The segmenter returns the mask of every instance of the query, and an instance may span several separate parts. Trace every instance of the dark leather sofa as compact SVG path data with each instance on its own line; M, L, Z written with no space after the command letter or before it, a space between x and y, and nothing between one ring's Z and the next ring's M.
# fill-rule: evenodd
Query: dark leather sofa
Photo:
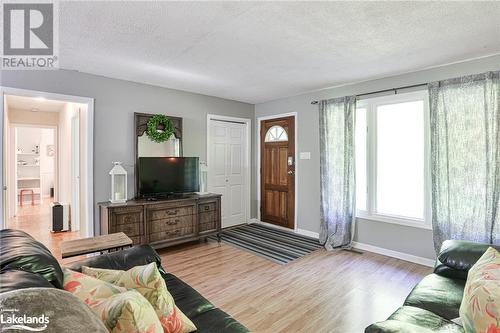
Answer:
M385 321L373 324L366 328L365 333L428 333L432 332L463 333L463 327L451 321L459 317L459 310L462 299L468 271L487 249L490 245L465 241L449 240L443 243L435 265L434 272L426 277L416 285L406 299L402 307L397 310ZM493 248L500 249L500 245Z
M166 272L161 265L161 259L154 249L147 245L140 245L125 250L97 256L73 263L67 267L80 272L82 266L126 270L135 266L156 262L163 277L166 281L167 287L174 298L177 306L191 319L198 329L197 332L224 333L235 333L250 332L245 327L223 311L217 308L187 284L172 274ZM63 280L62 270L57 261L46 247L22 231L10 229L0 230L0 292L32 287L47 287L62 288Z

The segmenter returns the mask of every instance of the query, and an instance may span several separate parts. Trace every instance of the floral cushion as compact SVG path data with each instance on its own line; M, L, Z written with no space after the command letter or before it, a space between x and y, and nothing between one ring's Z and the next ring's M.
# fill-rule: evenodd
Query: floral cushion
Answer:
M460 315L466 333L500 333L500 253L491 246L469 271L463 298L460 309Z
M120 332L129 333L162 333L163 329L154 310L149 302L135 290L130 290L125 292L114 295L107 299L91 307L92 311L98 315L110 332L116 333Z
M141 294L136 291L117 286L81 273L72 271L68 269L64 269L64 289L77 297L90 307L93 313L97 315L103 322L109 331L115 333L159 333L163 332L162 327L154 310L151 305Z
M120 287L137 290L142 295L150 302L159 318L165 333L186 333L196 331L196 327L177 307L171 294L169 293L165 282L157 268L156 263L152 263L142 266L137 266L127 271L82 267L83 273L114 284Z

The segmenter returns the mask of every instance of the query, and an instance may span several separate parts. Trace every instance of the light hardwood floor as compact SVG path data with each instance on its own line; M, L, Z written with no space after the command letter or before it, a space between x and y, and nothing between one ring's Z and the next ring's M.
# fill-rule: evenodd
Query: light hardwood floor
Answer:
M338 333L363 332L365 327L373 322L383 320L401 305L413 286L426 275L431 272L431 268L368 252L361 254L345 251L329 252L320 250L286 265L279 265L260 257L224 244L220 246L215 242L210 242L185 246L171 250L159 250L165 270L174 274L192 286L213 303L247 326L253 332L285 332Z
M18 207L18 211L15 217L8 219L6 228L19 229L26 232L46 246L57 259L61 259L60 244L62 241L82 238L79 232L63 232L55 233L51 232L50 206L51 200L46 198L42 203L38 203L34 205L29 204L25 204L21 207Z

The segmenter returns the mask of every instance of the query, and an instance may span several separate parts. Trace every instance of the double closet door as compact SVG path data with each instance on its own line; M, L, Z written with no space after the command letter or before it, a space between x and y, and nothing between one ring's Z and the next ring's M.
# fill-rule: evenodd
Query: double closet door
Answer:
M211 119L209 125L209 143L208 152L209 156L208 163L208 188L209 192L222 194L222 228L242 224L247 222L247 207L246 203L247 191L249 184L247 184L247 173L249 172L247 132L247 128L245 123L232 122L215 120Z

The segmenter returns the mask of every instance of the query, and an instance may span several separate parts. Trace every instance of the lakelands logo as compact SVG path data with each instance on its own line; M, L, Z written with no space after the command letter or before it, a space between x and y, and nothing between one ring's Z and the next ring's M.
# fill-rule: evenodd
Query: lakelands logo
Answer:
M19 315L17 314L18 310L16 309L2 309L0 315L0 331L4 332L8 330L23 330L33 332L42 332L46 330L49 323L50 322L49 317L44 314L39 315L35 316L25 315L27 314Z
M1 69L53 69L57 68L57 36L56 3L37 2L33 3L9 2L3 2L2 8L3 12L2 18L3 18L3 47Z

